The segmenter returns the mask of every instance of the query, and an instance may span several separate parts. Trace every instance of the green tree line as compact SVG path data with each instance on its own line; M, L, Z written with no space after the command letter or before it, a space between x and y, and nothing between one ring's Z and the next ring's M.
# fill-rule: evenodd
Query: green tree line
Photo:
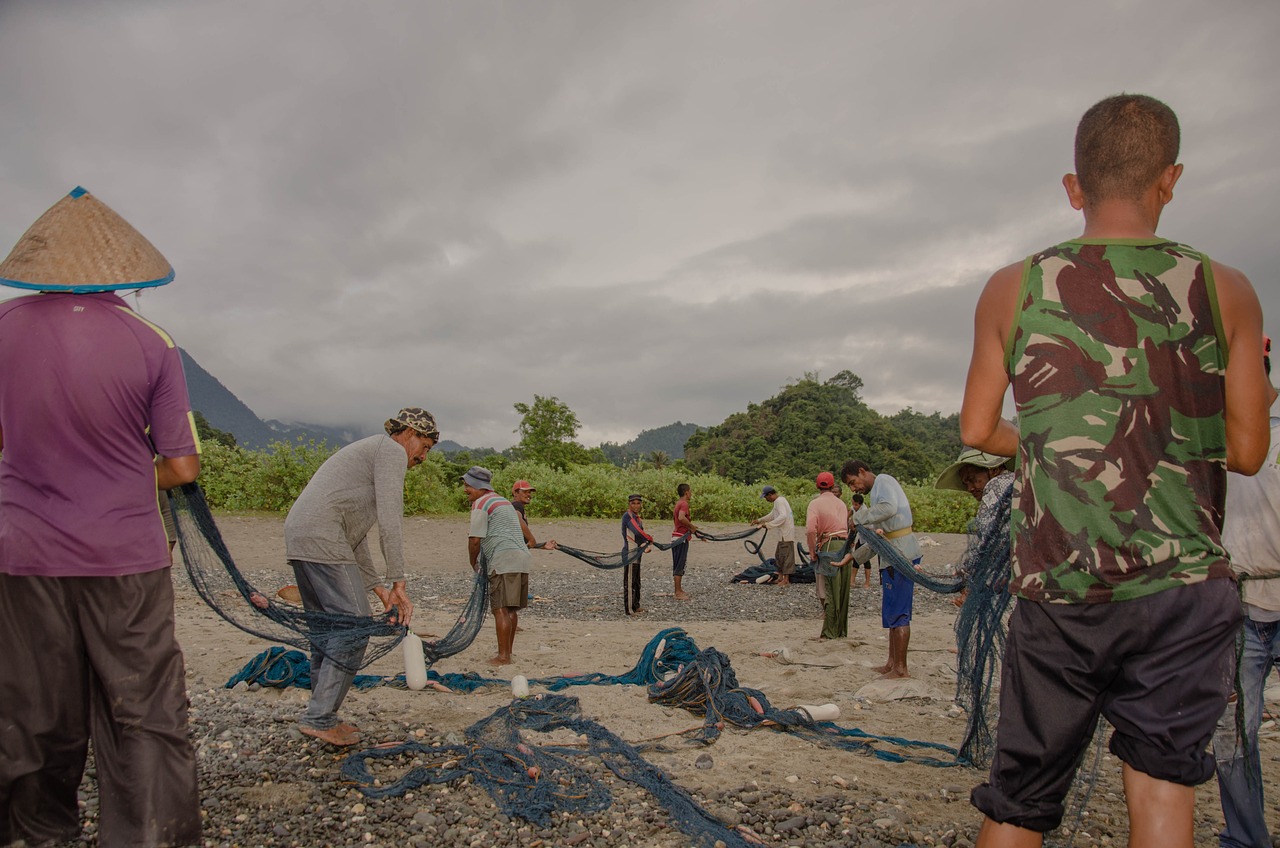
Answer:
M495 490L505 494L517 478L531 480L538 490L528 509L530 516L545 518L618 518L625 509L627 496L635 491L646 497L645 514L656 527L670 517L679 483L688 482L693 489L692 512L695 521L744 524L769 512L758 486L739 483L714 474L695 474L677 464L661 468L622 469L605 462L559 468L532 460L521 460L493 466ZM323 443L276 443L271 450L249 450L212 441L204 443L200 482L212 507L219 510L286 512L319 466L336 450ZM465 514L469 506L459 480L468 466L431 453L426 461L406 474L405 515ZM975 511L975 500L964 494L906 485L917 529L923 532L963 532ZM816 493L812 478L785 477L768 481L790 500L801 524L807 503Z

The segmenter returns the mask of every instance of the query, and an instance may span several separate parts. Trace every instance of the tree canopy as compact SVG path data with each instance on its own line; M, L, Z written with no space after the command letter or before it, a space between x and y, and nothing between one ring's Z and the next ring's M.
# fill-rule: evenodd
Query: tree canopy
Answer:
M959 452L958 417L925 416L906 410L889 419L869 408L860 397L863 381L847 369L822 383L812 373L782 389L777 395L727 418L722 424L692 434L685 447L685 461L691 471L714 473L746 484L779 477L811 477L824 470L837 472L845 460L862 459L876 472L887 472L902 480L926 480Z
M517 401L513 407L522 417L516 432L520 434L521 439L514 449L517 458L537 461L562 470L574 464L586 464L603 460L600 450L590 450L575 441L580 425L577 415L557 397L545 397L535 394L532 405Z

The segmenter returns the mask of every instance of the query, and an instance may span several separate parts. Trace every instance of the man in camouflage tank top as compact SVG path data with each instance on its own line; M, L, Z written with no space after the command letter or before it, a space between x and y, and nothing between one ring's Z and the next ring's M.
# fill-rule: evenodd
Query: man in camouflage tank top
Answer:
M1075 172L1063 178L1070 204L1085 215L1084 236L1049 248L992 275L977 305L973 353L961 415L962 441L982 451L1018 457L1012 520L1014 552L1010 589L1017 597L1003 672L999 731L989 781L973 790L973 804L986 815L978 845L1036 845L1060 823L1071 778L1101 714L1116 728L1109 748L1122 761L1131 845L1192 846L1194 786L1213 776L1213 759L1204 751L1230 689L1240 612L1221 531L1227 469L1254 474L1267 451L1269 388L1262 371L1262 315L1249 279L1192 248L1155 236L1160 215L1181 175L1178 119L1165 104L1143 95L1121 95L1103 100L1086 112L1076 131ZM1001 419L1004 396L1012 384L1019 424Z

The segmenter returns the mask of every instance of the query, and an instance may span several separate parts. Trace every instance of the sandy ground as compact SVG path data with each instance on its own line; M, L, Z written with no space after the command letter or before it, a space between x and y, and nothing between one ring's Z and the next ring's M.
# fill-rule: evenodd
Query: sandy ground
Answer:
M530 678L595 671L620 674L633 667L644 645L663 627L682 626L702 648L715 647L729 656L741 684L764 691L775 706L833 703L841 708L839 724L873 733L958 745L967 720L954 705L953 609L937 605L913 621L910 660L913 679L897 687L878 684L872 667L886 661L887 643L878 616L857 612L850 622L848 641L813 642L821 623L816 599L809 617L784 621L705 620L714 593L813 593L813 587L731 586L722 579L750 561L739 543L706 543L693 546L685 586L694 599L683 603L657 596L671 591L666 555L655 555L644 577L649 616L613 622L540 618L537 602L521 618L514 664L496 673L484 663L495 651L490 620L471 648L436 665L437 672L475 671L489 677L522 674ZM902 835L955 828L957 839L973 839L980 818L967 801L969 789L984 778L978 770L886 762L860 754L818 747L784 733L730 730L709 750L674 741L674 752L649 756L680 784L706 797L727 790L782 787L799 800L851 793L902 825ZM465 520L461 517L405 519L410 595L418 606L412 626L420 633L444 634L453 623L456 604L469 590ZM510 690L493 686L470 695L382 688L350 694L346 711L360 713L365 745L404 740L404 723L436 732L459 731L511 700ZM178 598L179 631L193 691L219 686L268 645L217 618L180 578ZM702 724L700 717L648 703L643 687L585 685L568 691L580 698L585 712L626 740L642 740ZM219 527L243 572L276 572L281 586L291 580L284 562L282 518L256 515L218 517ZM1123 843L1126 835L1117 762L1107 757L1077 845ZM560 570L582 575L582 592L616 604L618 573L596 571L559 552L536 552L530 588L537 594L539 574ZM617 547L614 521L535 521L535 533L601 552ZM1221 823L1215 783L1198 792L1197 844L1210 844ZM963 536L935 535L926 550L925 567L933 569L957 560L963 550ZM303 703L307 694L300 690L243 692L245 698ZM1274 803L1277 743L1267 739L1262 750L1268 789ZM398 650L367 670L389 675L404 670ZM788 646L797 664L785 665L759 654ZM705 751L713 756L713 768L695 769L694 760Z

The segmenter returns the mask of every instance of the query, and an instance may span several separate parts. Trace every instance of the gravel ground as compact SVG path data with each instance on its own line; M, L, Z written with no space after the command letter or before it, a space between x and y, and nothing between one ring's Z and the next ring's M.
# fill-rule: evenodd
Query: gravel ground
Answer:
M190 734L198 754L205 846L522 846L649 846L665 848L695 844L669 822L666 810L645 791L614 776L599 763L586 767L612 792L612 806L598 814L559 813L545 826L506 816L471 778L383 800L368 799L339 775L345 754L301 736L295 723L306 692L267 690L254 697L221 687L222 681L197 675L191 681ZM915 791L883 792L864 782L857 792L796 784L765 762L739 774L715 762L724 755L713 746L698 756L698 768L717 769L717 788L690 791L695 801L724 824L759 839L762 844L806 848L825 846L973 846L978 819L967 798L977 773L945 771ZM745 553L739 560L692 568L685 582L693 600L678 603L670 596L669 559L661 554L646 558L644 604L654 622L797 621L799 629L820 627L820 612L812 584L788 588L729 584L730 578L755 560ZM521 620L621 621L621 572L583 568L548 568L531 574L532 604ZM382 738L414 739L428 745L460 744L461 733L380 705L378 698L349 698L344 716L363 727L380 727ZM1076 845L1106 845L1125 840L1122 791L1115 769L1103 769ZM442 611L461 606L466 575L445 574L411 576L409 594ZM81 789L85 828L77 845L96 845L97 789L91 762ZM879 619L879 589L873 588L852 590L851 618ZM921 590L916 593L916 615L953 610L950 598ZM645 753L650 762L677 778L690 773L679 756ZM280 571L248 572L258 585L278 584ZM1211 842L1214 823L1200 814L1196 839ZM192 595L184 575L176 571L180 599ZM679 778L681 786L698 786L697 782Z

